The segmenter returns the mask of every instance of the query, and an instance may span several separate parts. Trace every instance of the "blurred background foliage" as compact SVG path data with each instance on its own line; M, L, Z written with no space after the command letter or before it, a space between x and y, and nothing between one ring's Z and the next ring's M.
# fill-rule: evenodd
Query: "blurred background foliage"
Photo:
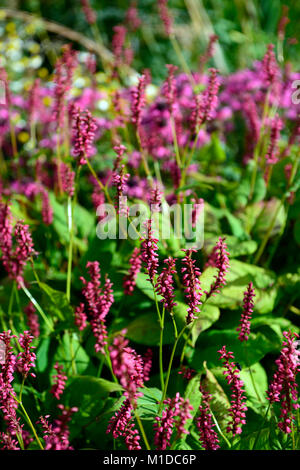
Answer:
M289 9L288 16L290 20L286 28L286 37L284 45L284 59L293 62L295 69L299 69L300 45L297 41L300 15L300 2L295 0L169 0L169 6L175 21L175 33L191 69L196 70L199 63L199 59L207 44L209 36L214 33L219 36L219 41L212 64L218 68L221 73L230 73L240 68L249 67L255 59L261 59L268 43L272 42L276 44L278 24L285 4ZM138 30L129 34L129 39L136 56L132 66L139 72L146 67L151 69L154 81L159 81L165 74L165 63L177 63L178 59L168 40L165 36L157 8L157 0L137 0L137 6L142 24ZM93 32L83 13L80 0L1 0L1 7L18 9L64 25L93 39ZM131 1L121 0L91 0L90 3L97 15L97 22L104 44L109 47L113 32L112 27L123 22ZM58 48L68 40L51 33L46 36L40 36L38 41L44 41L44 47L47 48L47 40L51 39L51 48ZM79 44L73 45L80 48ZM51 60L47 67L51 66Z

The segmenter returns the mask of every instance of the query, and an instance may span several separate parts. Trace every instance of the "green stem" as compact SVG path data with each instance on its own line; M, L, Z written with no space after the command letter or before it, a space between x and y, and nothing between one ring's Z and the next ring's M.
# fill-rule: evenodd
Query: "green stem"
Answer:
M44 449L43 445L42 445L40 440L32 423L29 416L26 411L25 407L23 406L22 402L19 402L19 404L25 416L28 423L31 428L37 443L41 450L45 450Z
M249 364L248 357L247 345L248 344L244 343L245 353L246 363L248 370L249 370L252 383L254 390L259 401L262 403L262 400L260 396L256 387L256 386L252 372L251 368L252 367L247 364Z
M160 376L161 388L163 391L164 387L164 383L163 366L163 337L164 327L165 311L165 307L163 307L163 309L160 326L160 335L159 354L159 358L160 372Z
M98 184L101 189L105 194L107 199L110 204L113 204L113 202L109 195L107 188L105 187L98 177L95 171L92 167L90 163L88 158L86 158L87 165L90 171L96 180Z
M221 429L217 420L214 415L214 414L211 409L210 407L209 409L217 429L220 434L230 449L231 447L231 445L229 441L224 434Z
M185 325L177 337L173 346L170 359L167 373L164 387L163 392L160 408L159 412L161 412L163 405L163 403L166 397L168 387L170 376L171 371L174 357L177 346L180 339L187 327L187 325Z
M268 413L270 408L270 402L267 407L267 409L264 417L263 420L262 424L255 439L254 443L251 450L255 450L255 447L259 438L261 432L265 423L267 416Z
M147 450L151 450L146 434L140 418L136 411L134 411L135 415L135 417L139 426L144 442Z
M71 197L68 197L68 224L70 240L69 244L68 257L67 279L66 292L67 299L70 303L71 292L71 288L72 266L73 246L74 234L73 213L73 207Z
M25 286L24 283L21 287L24 292L28 297L33 304L39 312L45 322L48 326L53 333L54 331L54 329L52 323L50 323L46 315L38 303Z

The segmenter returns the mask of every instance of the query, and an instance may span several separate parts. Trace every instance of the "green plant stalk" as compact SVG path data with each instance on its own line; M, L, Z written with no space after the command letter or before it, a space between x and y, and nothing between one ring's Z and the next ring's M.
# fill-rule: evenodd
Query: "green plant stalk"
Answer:
M145 444L147 450L151 450L146 434L140 418L135 409L134 411L135 417L137 421L139 427Z
M264 126L265 120L269 112L269 105L270 89L268 89L265 100L262 121L262 125L261 127L259 139L256 145L254 152L254 166L251 178L249 196L248 201L250 202L252 200L256 181L257 170L258 164L258 160L262 146L264 138Z
M228 446L230 449L231 447L231 445L229 441L224 434L221 429L218 422L211 409L211 407L209 407L209 409L215 424L217 429L219 433L222 437Z
M244 343L245 352L246 364L248 369L250 373L250 376L253 387L259 401L260 402L262 403L262 400L260 396L256 387L256 386L252 372L251 368L252 367L247 364L249 364L248 355L247 346L249 345L246 343Z
M164 327L165 311L165 307L163 307L163 309L160 326L160 336L159 353L159 357L160 373L160 377L162 391L164 388L164 384L163 365L163 339Z
M195 86L195 81L193 77L190 69L181 50L180 46L175 35L173 33L170 37L170 40L176 54L179 60L184 71L188 76L191 83L192 87Z
M109 194L107 189L102 183L98 177L95 171L92 167L90 163L88 158L86 158L87 165L92 175L93 175L102 191L103 191L107 199L110 204L113 204L113 202Z
M41 450L44 450L44 448L36 432L35 428L32 423L30 418L26 411L26 410L22 402L19 402L19 404L25 416L28 423L31 428L37 443Z
M165 309L163 308L163 313L161 316L156 293L154 285L156 284L155 278L152 284L156 309L160 326L160 332L159 353L159 361L160 379L161 387L163 391L164 385L163 367L162 352L163 341L164 321L164 316L165 312L164 311Z
M284 203L285 196L283 196L275 212L267 231L264 237L257 253L254 259L253 264L257 264L261 257L267 244L275 224L278 214Z
M177 337L173 346L170 359L168 368L164 387L161 401L160 406L159 413L162 411L163 403L166 397L169 382L172 366L175 353L177 346L178 343L180 339L187 327L187 325L185 325L182 329Z
M259 260L266 246L276 221L277 216L280 210L284 203L287 196L284 194L281 199L280 203L274 215L270 225L260 246L255 258L254 259L254 264L256 264ZM300 153L299 153L293 164L293 165L289 181L288 182L287 188L288 190L291 186L293 182L297 172L299 164L300 157Z
M70 240L69 244L68 257L67 279L66 290L66 294L68 302L70 302L71 292L71 288L72 266L73 247L74 233L73 212L73 207L71 197L68 197L68 204L67 208L68 214L68 224Z
M175 151L176 161L179 168L181 168L181 161L177 138L175 124L173 115L171 113L170 120L172 132L173 140Z
M38 303L25 286L26 285L22 284L22 289L39 312L43 319L53 333L55 331L52 324L48 319L46 315Z
M263 419L262 425L261 426L256 437L253 445L251 450L255 450L255 447L259 438L261 432L265 423L267 416L268 413L270 408L270 403L269 401L265 415Z

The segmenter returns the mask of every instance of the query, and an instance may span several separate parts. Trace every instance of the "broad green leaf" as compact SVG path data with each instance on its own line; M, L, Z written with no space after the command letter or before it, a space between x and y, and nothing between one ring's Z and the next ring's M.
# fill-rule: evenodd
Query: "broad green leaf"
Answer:
M136 282L137 287L148 297L153 300L155 300L155 296L153 287L151 283L148 279L150 278L147 274L143 273L140 272L137 277ZM156 294L156 298L158 302L159 301L163 298L160 295Z
M48 285L44 283L40 282L39 286L44 293L46 298L44 303L47 308L47 312L48 310L52 316L56 316L62 320L73 319L74 315L73 309L70 304L65 293L54 289Z
M209 328L212 324L218 320L220 315L220 311L218 307L211 305L205 304L201 309L200 305L200 313L198 313L198 318L195 322L194 326L191 325L187 328L192 329L191 339L192 337L192 342L194 345L196 341L201 332ZM187 310L188 307L187 304L178 301L176 305L173 310L174 311L174 315L177 325L181 328L186 324Z
M225 430L228 419L228 410L230 407L230 403L226 394L221 386L218 381L213 372L206 367L206 363L204 362L205 371L206 373L204 378L202 382L203 387L211 394L212 398L210 405L212 411L221 429Z
M144 395L138 398L137 403L137 411L139 416L144 420L151 420L153 421L156 416L158 416L159 407L159 403L162 397L162 391L156 388L148 388L146 387L138 390Z
M137 343L142 344L149 346L155 346L159 345L160 337L160 325L155 311L152 313L147 313L139 316L134 320L126 327L127 331L126 336L133 341ZM164 331L164 344L173 344L174 340L174 336L173 329L172 325L170 321L166 321ZM155 309L155 305L153 308Z
M68 334L67 331L64 335L55 355L55 360L64 365L64 370L68 371L72 370L72 358L75 363L76 368L78 374L82 374L87 368L90 362L90 359L85 350L81 345L75 333Z
M228 330L216 330L210 329L199 336L194 353L191 367L197 369L205 361L207 361L208 368L219 367L220 363L218 352L225 344L229 350L233 352L236 360L244 367L257 363L269 352L276 352L281 346L281 342L275 333L271 334L270 328L267 332L268 336L260 332L256 333L251 333L246 345L242 343L238 340L238 334L236 331Z

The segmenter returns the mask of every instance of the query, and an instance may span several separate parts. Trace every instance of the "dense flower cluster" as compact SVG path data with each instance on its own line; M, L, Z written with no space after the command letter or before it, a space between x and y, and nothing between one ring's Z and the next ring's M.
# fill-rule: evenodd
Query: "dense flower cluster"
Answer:
M67 376L64 374L63 370L63 366L57 363L54 366L55 371L56 369L56 373L53 377L54 382L51 388L50 393L58 400L59 400L64 391L67 380Z
M135 407L137 399L141 394L138 389L144 386L144 366L142 358L133 349L128 346L129 342L124 336L120 335L114 339L113 343L109 348L113 371L123 387L125 391L124 395L128 398L132 406Z
M27 263L36 253L34 249L32 238L29 230L29 226L25 224L20 219L12 229L12 219L9 207L0 202L0 213L1 217L0 228L1 237L0 242L0 246L2 253L2 263L9 275L9 277L16 281L19 288L24 284L23 273Z
M252 316L254 304L253 299L255 296L255 292L253 288L253 284L254 283L250 282L246 291L244 294L243 305L243 310L240 321L240 324L237 330L239 333L238 337L241 342L248 340L250 332L250 325L251 327L250 321Z
M200 390L202 394L202 402L199 408L200 415L197 419L197 427L199 431L200 437L199 439L201 443L205 450L216 450L220 448L218 436L214 428L215 426L212 421L212 415L210 411L210 407L209 403L212 399L212 396L205 390L203 386L200 386Z
M86 281L83 277L80 278L84 285L82 292L85 298L90 316L91 316L91 325L92 331L96 340L95 351L105 353L105 346L107 343L107 330L105 321L107 315L114 300L112 286L112 284L106 275L104 284L101 288L100 271L100 264L96 261L94 262L88 262L86 266L90 276L90 281ZM83 310L81 306L77 310L77 321L80 325L81 329L83 329L85 322L85 318Z
M173 275L176 274L175 260L170 257L163 262L167 265L163 269L161 273L157 278L157 281L155 287L157 293L162 296L162 301L164 308L171 312L173 308L176 304L174 301L175 296L174 289L174 284Z
M106 432L109 433L111 432L115 440L119 437L124 437L125 443L128 450L140 450L141 448L139 443L140 437L138 430L135 428L132 404L131 404L129 399L126 399L121 407L109 421L108 427Z
M67 408L63 405L59 403L58 407L61 411L61 414L55 419L53 425L48 422L49 415L44 417L40 417L39 422L41 423L43 430L43 435L45 443L45 450L71 450L73 449L69 442L69 436L70 434L68 424L73 414L78 411L78 407Z
M228 272L229 264L229 257L228 259L229 254L227 250L227 246L225 242L225 238L220 237L217 243L215 252L214 253L215 257L214 262L215 267L219 270L215 277L215 281L211 286L209 291L204 293L206 293L208 298L213 295L220 292L220 288L226 284L226 273Z
M183 282L185 294L188 303L188 307L186 320L187 324L191 323L196 318L196 314L200 312L200 306L202 302L200 301L202 294L199 278L201 274L200 270L195 266L196 261L191 259L192 253L196 251L195 249L184 250L186 255L182 260L183 266L181 270L183 274Z
M130 258L129 262L130 266L128 274L125 275L123 279L123 286L125 295L132 295L136 284L136 279L141 269L142 263L141 255L141 251L139 247L135 247Z
M145 224L145 237L142 241L141 246L141 256L146 268L149 278L153 284L155 276L157 273L157 268L159 263L158 260L158 252L157 254L158 246L158 239L153 236L153 232L152 221L150 218Z
M297 388L296 377L300 370L300 351L297 349L299 345L298 334L284 331L283 334L284 338L283 345L279 358L275 361L277 368L272 381L267 392L268 398L271 403L280 402L281 408L280 420L278 425L281 430L286 433L291 433L294 419L293 409L299 409Z
M233 436L237 435L242 433L242 425L246 423L245 416L245 412L247 411L247 407L245 403L246 399L244 388L244 383L239 377L240 372L233 360L234 356L232 352L226 350L224 345L219 352L220 356L220 360L223 360L222 364L225 369L223 373L225 375L227 382L230 387L232 392L231 399L231 406L228 412L231 417L231 419L227 427L227 432L231 432Z
M162 416L155 418L154 428L155 430L154 443L157 450L166 450L171 444L171 440L173 433L175 427L176 430L176 438L180 438L184 434L189 434L185 427L187 420L192 418L190 411L194 408L189 404L189 400L181 397L179 393L177 393L174 399L167 398L164 402L166 408L162 412Z
M96 128L96 123L95 119L91 115L91 114L87 109L82 113L80 109L74 110L74 116L73 133L74 145L73 150L74 156L79 157L79 164L82 165L86 164L86 159L92 155L93 151L92 146L95 134Z

